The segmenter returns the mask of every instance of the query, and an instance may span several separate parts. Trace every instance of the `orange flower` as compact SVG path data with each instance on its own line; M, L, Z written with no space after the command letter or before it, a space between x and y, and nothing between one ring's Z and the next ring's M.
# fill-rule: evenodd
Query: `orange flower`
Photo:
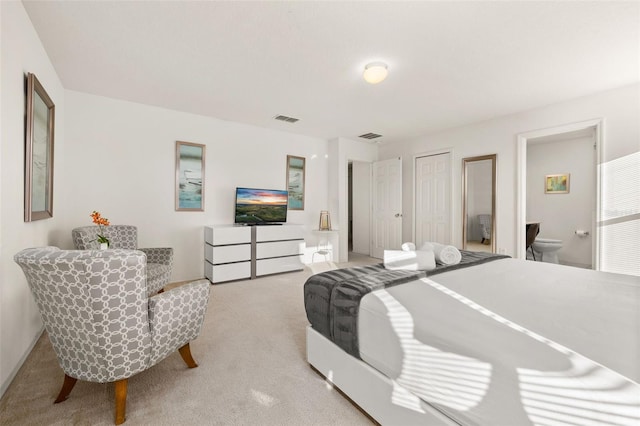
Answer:
M109 243L109 239L104 236L104 232L102 228L104 226L109 226L109 221L107 218L103 218L99 212L93 211L90 215L94 224L98 225L99 229L99 233L97 235L97 241L101 243Z
M96 225L103 226L109 226L109 221L107 218L103 218L99 212L95 211L93 211L93 213L89 216L91 216L93 221Z

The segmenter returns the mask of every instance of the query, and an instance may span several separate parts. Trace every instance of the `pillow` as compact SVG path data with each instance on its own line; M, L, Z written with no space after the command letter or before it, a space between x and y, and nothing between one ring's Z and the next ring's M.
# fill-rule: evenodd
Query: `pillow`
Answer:
M401 245L401 249L404 251L415 251L416 249L416 247L414 243L410 242L406 242Z
M444 265L454 265L460 263L462 257L460 251L456 247L449 245L444 245L439 243L431 242L426 242L421 246L420 250L430 250L434 252L435 259L436 263Z

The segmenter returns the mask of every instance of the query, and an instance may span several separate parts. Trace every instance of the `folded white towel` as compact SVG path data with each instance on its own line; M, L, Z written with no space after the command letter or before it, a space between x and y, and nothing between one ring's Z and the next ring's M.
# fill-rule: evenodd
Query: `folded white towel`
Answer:
M436 263L444 265L454 265L460 263L461 259L461 254L459 250L455 247L450 245L444 245L439 243L433 242L426 242L421 246L420 250L430 250L434 252L435 258Z
M416 249L416 247L414 243L410 242L406 242L401 245L401 249L404 251L415 251Z
M433 251L415 251L393 250L384 250L384 265L386 269L395 270L430 270L435 269L436 265L434 253Z

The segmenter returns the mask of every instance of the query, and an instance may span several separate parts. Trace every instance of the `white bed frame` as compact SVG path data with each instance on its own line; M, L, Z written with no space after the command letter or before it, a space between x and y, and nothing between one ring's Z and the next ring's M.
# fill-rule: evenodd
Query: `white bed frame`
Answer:
M327 381L333 384L363 410L376 421L383 425L444 425L449 426L458 424L425 403L421 405L423 412L413 410L397 404L392 401L393 384L391 380L364 362L348 354L322 335L314 330L311 326L307 326L306 340L307 344L307 359L310 365L323 375Z

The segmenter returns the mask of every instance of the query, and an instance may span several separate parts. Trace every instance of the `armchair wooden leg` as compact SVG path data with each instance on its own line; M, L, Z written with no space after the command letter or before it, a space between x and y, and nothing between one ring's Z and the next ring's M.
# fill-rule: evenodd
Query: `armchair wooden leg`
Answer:
M54 403L55 404L65 401L75 385L78 380L69 376L65 374L63 385Z
M119 425L125 422L126 403L127 391L128 379L123 379L115 382L115 424Z
M190 349L189 343L187 343L187 344L180 348L179 347L179 352L185 362L189 368L193 368L198 367L197 363L194 360L191 354Z

